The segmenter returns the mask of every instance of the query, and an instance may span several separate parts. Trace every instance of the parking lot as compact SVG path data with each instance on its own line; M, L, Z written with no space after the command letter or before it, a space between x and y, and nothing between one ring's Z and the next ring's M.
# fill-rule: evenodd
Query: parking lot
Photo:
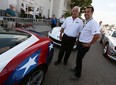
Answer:
M70 81L70 77L75 74L69 71L70 68L75 66L75 62L77 53L77 50L73 50L70 57L67 65L65 65L62 63L56 66L55 67L54 63L57 59L58 51L59 53L59 48L58 46L54 46L54 55L52 61L50 65L47 74L46 72L46 76L42 85L116 85L116 62L110 60L106 58L102 55L103 46L99 43L99 41L97 42L93 45L92 45L90 50L86 55L83 60L83 64L82 77L79 79L75 81ZM35 25L33 30L40 32L44 35L47 36L48 32L49 31L51 30L50 26L46 25L41 23L42 24L36 25Z
M77 53L77 50L73 50L71 56L70 56L68 64L66 66L62 63L56 66L55 67L54 63L57 58L57 56L59 51L59 47L57 46L55 46L55 49L53 59L50 65L44 81L43 84L44 85L115 85L116 83L115 78L116 80L116 62L110 60L106 58L102 55L102 51L103 47L102 46L99 42L99 41L93 45L90 50L86 55L83 60L83 64L82 77L79 79L75 81L70 81L70 77L74 74L69 70L70 68L75 66L75 61ZM42 33L47 36L47 31L43 32Z

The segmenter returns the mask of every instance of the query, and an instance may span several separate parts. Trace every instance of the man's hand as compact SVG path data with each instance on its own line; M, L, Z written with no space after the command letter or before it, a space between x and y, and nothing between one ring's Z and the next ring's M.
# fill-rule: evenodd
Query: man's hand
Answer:
M60 40L62 40L62 35L59 36Z
M95 34L91 42L86 44L81 44L85 47L88 47L95 43L100 37L100 34Z
M64 29L62 27L60 31L60 36L59 37L61 41L62 39L62 34L64 31Z
M88 47L92 45L89 43L85 43L87 44L81 44L85 47Z

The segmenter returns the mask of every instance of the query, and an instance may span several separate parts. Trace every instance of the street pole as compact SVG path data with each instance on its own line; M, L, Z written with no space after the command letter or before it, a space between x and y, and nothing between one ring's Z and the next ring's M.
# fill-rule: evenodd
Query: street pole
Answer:
M34 4L35 1L33 1L33 18L35 21L36 17L36 10Z

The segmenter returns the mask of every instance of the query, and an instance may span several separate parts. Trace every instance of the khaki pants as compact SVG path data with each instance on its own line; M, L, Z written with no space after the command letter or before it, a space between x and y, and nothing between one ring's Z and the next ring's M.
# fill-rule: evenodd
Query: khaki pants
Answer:
M10 28L14 28L16 26L16 22L10 21L7 22L7 27Z
M13 29L16 27L16 22L10 21L8 21L7 24L7 29L11 30L10 29L12 30Z

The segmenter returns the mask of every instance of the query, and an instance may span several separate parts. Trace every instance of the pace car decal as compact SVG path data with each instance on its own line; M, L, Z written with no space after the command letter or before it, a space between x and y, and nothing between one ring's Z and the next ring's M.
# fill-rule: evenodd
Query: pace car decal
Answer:
M49 50L50 52L52 48L53 50L53 44L50 44L49 46Z
M28 57L24 60L23 60L21 64L19 64L12 74L11 74L5 82L4 85L12 85L18 80L19 81L21 79L33 69L37 66L38 66L38 61L40 56L41 50L38 50L38 51L34 53L30 56Z
M47 54L47 59L46 63L49 65L52 59L54 51L54 47L53 49L54 44L52 43L50 43L49 46L48 50L49 52Z
M32 35L31 37L20 44L16 46L10 50L9 50L6 52L0 55L0 73L8 63L16 56L30 46L39 40L36 36Z

